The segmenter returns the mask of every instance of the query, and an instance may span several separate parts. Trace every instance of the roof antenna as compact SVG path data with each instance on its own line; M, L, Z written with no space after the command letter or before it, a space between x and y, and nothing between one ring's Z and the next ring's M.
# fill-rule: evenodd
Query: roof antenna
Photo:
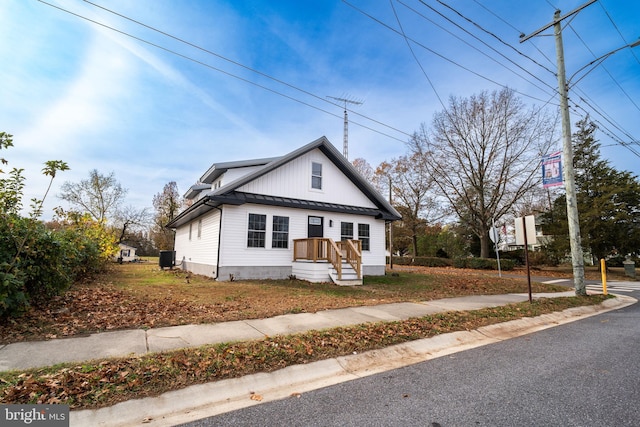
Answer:
M344 103L344 125L343 148L343 153L344 157L348 160L348 120L347 107L347 103L355 105L361 105L364 103L353 99L349 99L345 97L342 98L330 96L327 97Z

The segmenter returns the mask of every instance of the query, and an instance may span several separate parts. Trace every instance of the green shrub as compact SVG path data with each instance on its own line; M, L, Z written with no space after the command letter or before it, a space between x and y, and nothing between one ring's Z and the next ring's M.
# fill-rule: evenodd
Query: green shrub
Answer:
M86 224L68 224L58 230L47 230L42 222L29 218L23 218L13 214L0 219L0 318L15 315L25 311L30 304L43 305L69 288L74 281L89 277L103 270L107 263L112 252L113 240L105 231L94 223ZM101 241L97 236L103 236Z
M510 260L517 264L518 265L525 265L524 250L522 249L516 249L518 250L513 250L502 252L500 252L500 259L503 260Z
M56 234L46 230L42 222L37 219L41 214L43 203L51 187L51 181L42 200L32 198L31 213L27 219L21 215L25 179L23 169L13 168L6 174L0 169L0 318L17 314L26 309L30 302L39 303L45 302L68 287L73 279L74 271L68 264L70 246ZM67 163L60 161L46 161L42 173L53 180L57 172L68 170ZM0 131L0 151L13 147L12 135ZM0 157L0 165L6 165L9 161Z
M4 272L5 268L9 265L5 264L0 264L0 318L19 314L28 304L27 297L24 291L23 281L14 275L13 274Z
M410 265L430 267L448 267L453 265L453 260L448 259L444 258L432 257L401 257L393 256L393 263L397 265Z
M454 267L459 268L477 269L490 270L498 270L498 263L496 259L480 258L471 257L469 258L458 258L454 260ZM505 259L500 259L500 269L506 271L513 270L515 266L515 262L513 260Z

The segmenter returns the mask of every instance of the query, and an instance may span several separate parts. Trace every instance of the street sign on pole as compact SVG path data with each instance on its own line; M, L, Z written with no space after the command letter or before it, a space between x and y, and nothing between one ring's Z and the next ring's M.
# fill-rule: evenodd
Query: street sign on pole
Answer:
M494 248L496 255L497 264L499 273L499 277L502 277L501 271L500 258L499 254L498 245L500 238L500 236L498 230L495 226L495 219L492 219L492 226L489 232L489 236L492 241L494 244Z
M536 243L535 222L535 218L532 214L527 216L516 218L515 222L516 240L516 245L524 245L524 251L527 274L529 299L530 304L532 301L532 294L531 281L528 246Z
M528 215L528 216L516 218L515 223L515 229L516 245L525 245L525 238L528 245L532 245L537 243L535 228L535 217L532 215ZM526 237L525 234L525 228L526 230Z

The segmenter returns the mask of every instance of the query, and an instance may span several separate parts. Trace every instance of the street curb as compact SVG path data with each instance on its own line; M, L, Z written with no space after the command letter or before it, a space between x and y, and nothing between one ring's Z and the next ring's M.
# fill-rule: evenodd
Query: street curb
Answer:
M532 318L525 318L482 327L476 330L454 332L357 354L324 360L302 365L295 365L270 373L261 373L199 385L165 393L159 396L127 401L110 407L93 410L71 411L70 416L70 426L102 426L107 427L142 426L165 427L188 422L263 403L298 396L302 393L413 364L539 331L610 311L620 309L636 303L637 299L624 295L616 295L616 299L609 299L596 306L577 307Z

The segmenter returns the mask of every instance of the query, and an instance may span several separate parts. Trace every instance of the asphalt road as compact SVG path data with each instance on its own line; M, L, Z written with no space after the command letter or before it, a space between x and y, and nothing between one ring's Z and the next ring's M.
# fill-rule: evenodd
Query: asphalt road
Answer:
M629 307L506 341L307 393L279 401L267 403L186 424L191 427L204 426L496 426L640 426L640 302ZM625 293L640 300L640 290Z

